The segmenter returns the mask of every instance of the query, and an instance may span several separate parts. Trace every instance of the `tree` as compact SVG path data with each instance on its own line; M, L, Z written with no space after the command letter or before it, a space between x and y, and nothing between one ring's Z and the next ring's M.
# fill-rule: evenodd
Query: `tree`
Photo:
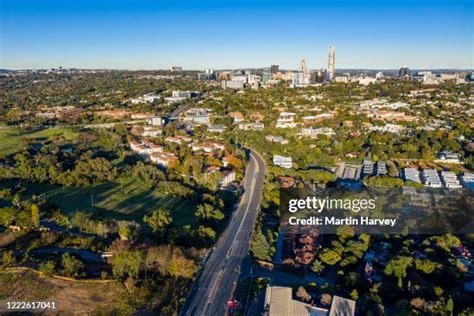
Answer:
M80 260L76 258L72 255L67 252L62 255L62 260L63 274L67 276L79 276L83 269L84 269L84 265Z
M202 238L212 241L214 241L216 237L216 232L210 227L203 226L199 226L198 231L199 236Z
M262 233L261 228L257 228L256 232L250 246L253 256L259 260L270 260L270 247L264 234Z
M212 205L205 203L203 204L199 205L196 210L195 215L199 220L204 221L214 220L217 221L224 219L224 215L219 209L215 209Z
M112 272L115 278L122 279L128 276L136 279L143 265L143 255L141 251L122 250L124 251L115 252L112 258L111 265L112 263Z
M46 262L41 264L39 268L39 270L45 274L45 275L50 276L53 274L54 274L56 267L55 263L52 261L48 261Z
M146 224L151 228L153 232L162 232L165 227L169 226L172 222L172 218L169 212L169 211L164 210L160 209L158 210L153 212L151 216L145 215L143 219Z
M2 261L2 267L9 267L15 265L16 261L16 259L13 253L13 251L9 250L7 250L3 252Z
M320 302L322 305L326 305L326 306L331 304L332 302L332 296L330 294L326 293L325 293L321 295Z
M31 210L31 218L32 226L35 227L39 227L40 225L40 210L38 206L38 205L33 203L30 208Z
M346 225L342 225L342 226L337 227L336 232L339 237L340 241L342 242L345 240L353 237L355 233L353 228L350 226Z
M325 268L323 264L320 260L315 260L313 263L311 268L314 273L319 274L323 272Z
M449 298L446 304L446 309L449 313L449 315L453 315L454 305L452 297L449 297Z
M358 293L359 292L355 289L353 289L351 293L350 294L350 295L353 300L357 300L359 296Z
M132 242L137 239L140 233L140 227L137 223L133 222L125 221L119 221L118 223L119 229L118 227L118 232L121 239L124 240L132 241Z
M406 273L407 268L411 266L413 262L413 257L397 256L389 261L384 271L386 275L393 275L398 278L398 285L401 289L402 284L402 280L406 277L407 273L407 271Z
M441 266L441 265L435 262L431 261L427 259L416 259L415 261L415 265L416 269L421 271L425 273L425 274L429 274L433 272L433 271Z
M324 263L332 266L339 262L341 260L341 256L336 252L332 250L328 249L326 249L321 253L320 258L322 261Z
M297 298L301 299L303 301L307 302L311 301L311 297L308 293L304 287L300 286L297 290L296 294L295 294Z

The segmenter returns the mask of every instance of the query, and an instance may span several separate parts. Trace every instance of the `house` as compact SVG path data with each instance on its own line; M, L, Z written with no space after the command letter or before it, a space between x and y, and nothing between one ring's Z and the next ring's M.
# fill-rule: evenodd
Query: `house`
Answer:
M174 153L170 152L158 152L150 155L150 160L160 166L164 167L168 167L172 165L178 161L178 159Z
M264 119L264 115L258 112L255 112L250 115L250 120L252 121L259 122L263 120Z
M324 135L329 136L335 135L335 133L333 129L328 127L315 128L311 127L309 128L302 128L300 132L300 134L302 137L306 137L315 138L320 135Z
M179 144L184 143L188 143L192 141L192 138L186 136L178 135L176 136L170 136L165 138L165 142Z
M159 145L149 142L145 141L141 142L133 141L134 140L130 141L130 147L132 150L140 155L146 156L155 153L162 152L163 148Z
M279 155L273 155L273 164L282 168L291 169L292 167L292 157L288 157Z
M193 151L203 151L207 153L210 153L216 151L223 151L225 148L225 146L221 144L213 142L207 141L200 143L199 142L191 144L192 150Z
M248 123L240 123L238 126L239 129L242 130L263 130L264 128L264 124L262 123L252 123L246 122Z
M133 104L146 103L152 103L160 98L160 95L153 93L148 93L144 95L139 97L130 99L130 102Z
M285 139L281 136L266 135L265 138L266 140L275 143L279 143L283 145L289 143L289 141Z
M443 163L460 164L462 163L460 157L455 153L448 151L443 151L438 154L438 158L434 161L436 162Z
M242 113L240 112L230 112L229 115L232 119L234 124L235 123L239 123L244 121L244 117Z
M292 294L292 288L288 287L272 286L266 287L264 306L264 315L267 316L351 316L355 315L355 309L356 301L340 297L335 295L333 298L330 310L318 307L293 299Z
M210 114L211 110L210 109L200 108L191 108L181 114L180 119L181 122L183 123L202 124L206 125L210 124Z
M236 177L236 173L233 171L229 171L227 170L223 172L224 177L220 180L218 185L219 185L220 188L224 188L226 187L234 181L235 181Z
M288 176L279 176L276 178L279 183L281 188L290 188L294 186L296 181L295 178Z
M163 126L164 124L164 120L160 117L156 116L152 116L147 119L147 124L154 126Z
M162 131L161 127L148 126L144 126L143 129L143 133L142 131L141 136L148 137L155 137L161 135L162 135Z
M211 133L223 133L225 131L226 127L225 125L215 124L217 125L208 125L207 127L207 131Z
M296 114L291 112L281 112L278 119L277 118L276 128L292 128L296 127L297 124L294 121L295 117L296 119Z

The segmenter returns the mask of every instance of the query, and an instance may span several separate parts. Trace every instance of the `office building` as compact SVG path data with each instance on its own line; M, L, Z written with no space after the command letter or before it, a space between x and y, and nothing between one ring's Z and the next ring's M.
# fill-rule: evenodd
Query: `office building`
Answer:
M270 70L271 74L273 75L277 73L278 73L279 69L279 65L271 65Z
M399 74L399 78L406 79L412 78L411 77L411 72L409 68L405 66L401 68L400 67Z
M334 78L335 59L335 49L333 45L329 46L328 59L328 79L331 80Z

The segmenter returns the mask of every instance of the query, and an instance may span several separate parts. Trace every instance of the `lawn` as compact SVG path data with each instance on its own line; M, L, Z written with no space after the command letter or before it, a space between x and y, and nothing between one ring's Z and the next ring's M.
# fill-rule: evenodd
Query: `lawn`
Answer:
M79 134L70 129L62 128L52 128L39 130L32 132L21 133L17 133L13 128L7 128L5 129L0 129L0 157L13 153L19 150L19 145L23 138L30 140L34 140L43 141L53 137L62 136L66 139L69 140L75 139Z
M141 222L144 215L148 214L155 210L161 208L169 210L172 214L173 218L173 222L176 226L191 225L196 225L196 220L194 214L195 210L195 206L185 199L162 194L131 178L128 178L93 186L83 188L65 187L55 186L44 184L26 184L29 194L45 194L48 200L56 204L63 211L68 214L80 211L98 212L103 218L112 218L120 220L130 220Z

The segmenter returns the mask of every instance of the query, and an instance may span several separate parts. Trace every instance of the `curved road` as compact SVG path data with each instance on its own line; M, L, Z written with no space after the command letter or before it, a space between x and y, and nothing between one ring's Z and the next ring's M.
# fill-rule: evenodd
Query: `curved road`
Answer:
M248 254L250 241L260 207L265 171L265 161L258 153L250 150L250 158L243 182L244 190L239 204L232 217L228 226L217 242L215 248L202 268L198 277L195 281L184 306L180 313L181 316L193 315L211 315L220 316L226 314L227 306L227 301L231 299L244 261Z

